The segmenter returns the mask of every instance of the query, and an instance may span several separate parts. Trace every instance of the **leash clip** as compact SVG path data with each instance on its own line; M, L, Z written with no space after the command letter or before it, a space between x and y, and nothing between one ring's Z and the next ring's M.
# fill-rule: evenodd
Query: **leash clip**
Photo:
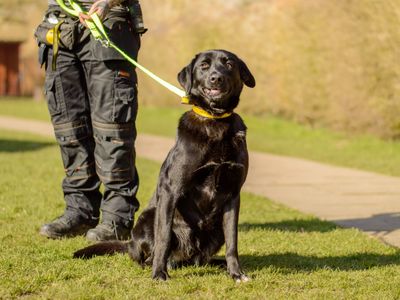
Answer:
M100 42L103 47L108 48L111 46L110 41L100 38L96 39Z

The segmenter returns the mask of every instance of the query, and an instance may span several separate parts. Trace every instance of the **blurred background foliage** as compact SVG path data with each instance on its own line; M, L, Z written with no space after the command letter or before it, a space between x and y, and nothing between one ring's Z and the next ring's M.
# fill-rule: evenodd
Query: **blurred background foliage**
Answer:
M387 139L400 139L400 82L399 78L400 62L400 2L395 0L215 0L173 0L167 1L141 0L145 22L149 30L143 37L139 61L168 81L177 84L176 75L191 59L195 53L208 49L223 48L236 53L247 63L257 80L257 87L253 90L245 90L239 110L248 113L267 117L272 114L312 126L327 127L342 131L358 133L371 133ZM146 105L178 105L180 100L140 73L140 101ZM5 14L5 7L30 7L31 16L41 15L35 12L44 9L46 2L22 0L0 0L0 17ZM32 47L25 55L31 55Z

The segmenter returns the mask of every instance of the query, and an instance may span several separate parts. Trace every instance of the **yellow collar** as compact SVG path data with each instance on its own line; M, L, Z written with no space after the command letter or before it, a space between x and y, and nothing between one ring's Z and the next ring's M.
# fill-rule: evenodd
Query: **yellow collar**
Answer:
M203 117L213 119L221 119L226 118L232 115L232 112L225 113L221 115L218 116L214 115L211 114L201 108L197 106L193 106L192 110L193 110L194 113Z

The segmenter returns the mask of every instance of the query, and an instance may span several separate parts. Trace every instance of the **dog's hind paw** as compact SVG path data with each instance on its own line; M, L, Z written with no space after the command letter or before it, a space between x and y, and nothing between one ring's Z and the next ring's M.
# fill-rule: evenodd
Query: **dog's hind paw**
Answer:
M250 277L249 277L246 275L244 274L240 274L242 275L234 276L234 278L235 282L239 284L240 283L247 282L251 280Z

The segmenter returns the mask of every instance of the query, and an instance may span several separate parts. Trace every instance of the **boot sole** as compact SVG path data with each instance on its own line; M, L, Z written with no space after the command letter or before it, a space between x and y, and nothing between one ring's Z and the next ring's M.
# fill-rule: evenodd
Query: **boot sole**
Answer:
M51 239L56 239L69 238L86 235L87 232L91 229L95 228L96 225L93 226L87 225L87 227L78 232L72 233L60 234L62 233L51 232L45 229L46 228L41 228L39 232L40 235Z

